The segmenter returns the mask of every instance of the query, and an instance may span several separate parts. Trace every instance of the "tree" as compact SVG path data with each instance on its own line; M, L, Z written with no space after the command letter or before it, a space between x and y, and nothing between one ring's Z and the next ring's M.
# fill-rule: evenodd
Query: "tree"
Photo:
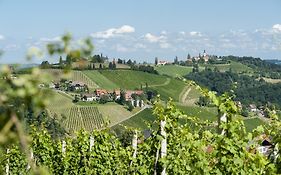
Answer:
M187 60L191 60L191 57L189 53L188 52L187 59Z
M113 62L112 67L113 70L117 69L116 68L116 64L117 63Z
M131 59L130 58L127 62L128 65L132 65L133 63Z
M177 55L174 60L174 64L178 64L179 63Z
M113 70L111 69L113 69L113 65L111 61L109 64L109 69Z
M122 59L118 58L117 63L119 64L123 64L123 63Z
M46 69L51 67L51 66L48 61L42 61L42 62L40 66L42 69Z
M132 102L128 102L127 105L127 107L128 111L132 111L134 108L134 106L130 103Z
M118 101L119 104L124 105L126 101L126 92L123 90L121 90L120 93L120 97Z
M63 67L63 63L62 56L60 56L59 61L60 68L61 67Z
M155 57L155 65L158 65L158 59L159 58Z
M199 68L198 64L193 64L193 68L192 71L193 73L198 72L199 72Z
M102 95L100 98L99 102L100 104L104 104L110 101L110 99L108 95Z
M79 102L79 96L77 95L75 95L73 102L75 103Z

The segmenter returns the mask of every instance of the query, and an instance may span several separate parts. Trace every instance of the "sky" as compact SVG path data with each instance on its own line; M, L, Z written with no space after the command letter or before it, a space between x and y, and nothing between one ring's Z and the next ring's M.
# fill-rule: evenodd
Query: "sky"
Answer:
M152 0L143 0L139 1L127 0L52 0L45 1L40 0L0 0L0 48L4 53L0 59L0 63L26 63L25 56L30 47L44 50L47 43L60 41L60 36L67 32L71 32L76 42L90 36L95 46L94 54L102 53L110 58L132 59L141 62L153 62L156 56L161 60L173 60L175 56L184 61L188 53L195 57L204 50L210 55L231 55L259 57L263 59L281 59L281 0L275 0ZM31 62L39 63L43 60L54 62L58 60L58 56L49 56L45 54L39 58L34 58Z

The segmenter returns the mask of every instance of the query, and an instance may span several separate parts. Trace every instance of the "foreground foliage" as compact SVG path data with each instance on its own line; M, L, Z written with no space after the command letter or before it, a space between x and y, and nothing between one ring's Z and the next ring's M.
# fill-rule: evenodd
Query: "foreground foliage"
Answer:
M129 174L133 173L138 174L152 174L155 172L160 173L164 166L168 174L274 174L280 171L280 159L272 160L256 152L255 149L258 145L258 142L252 142L256 136L266 133L271 135L273 143L280 143L280 122L272 120L269 127L259 128L252 133L247 134L243 122L235 119L231 119L237 108L233 106L233 102L226 96L218 98L214 96L210 92L210 96L218 106L220 112L227 112L228 120L226 123L221 123L219 129L224 131L224 134L208 131L210 123L201 121L195 118L184 115L175 107L171 101L164 105L159 100L154 107L154 113L157 117L157 122L166 120L165 130L167 133L167 156L161 158L157 156L161 150L161 142L164 138L160 133L160 129L153 132L150 137L145 139L141 136L138 137L137 153L135 158L133 155L134 148L123 144L115 135L108 130L96 131L89 133L83 130L77 133L76 137L66 138L64 141L60 140L53 140L46 130L33 130L31 148L33 155L32 162L38 167L43 167L51 174ZM26 156L17 146L12 146L1 164L9 164L9 171L13 174L26 174L32 171L28 168ZM180 119L188 121L185 125L178 124Z

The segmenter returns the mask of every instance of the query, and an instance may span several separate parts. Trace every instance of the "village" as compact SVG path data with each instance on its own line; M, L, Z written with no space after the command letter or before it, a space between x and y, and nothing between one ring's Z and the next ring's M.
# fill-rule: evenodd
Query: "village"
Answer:
M90 91L88 87L85 83L77 81L67 80L61 80L58 82L52 82L49 86L50 89L55 90L61 91L69 95L74 97L73 102L76 103L80 102L85 103L91 104L92 102L97 103L104 104L108 102L115 102L122 105L127 105L128 109L128 110L132 110L132 108L136 107L140 107L141 108L145 106L145 101L147 101L146 97L143 90L134 90L112 89L114 90L98 89L92 90Z

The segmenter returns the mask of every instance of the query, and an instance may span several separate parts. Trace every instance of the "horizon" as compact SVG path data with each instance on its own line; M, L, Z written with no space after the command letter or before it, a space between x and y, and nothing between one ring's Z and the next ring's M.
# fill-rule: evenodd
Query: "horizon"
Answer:
M1 23L0 34L0 50L5 51L0 60L0 64L23 63L41 63L44 59L55 63L59 57L50 57L45 55L41 58L34 59L30 62L26 61L25 56L28 48L33 47L43 49L48 42L54 42L59 40L59 36L63 35L66 31L72 33L74 38L77 42L82 38L90 36L95 46L94 54L102 53L110 58L132 59L138 62L153 62L155 57L171 62L177 55L180 60L184 60L189 52L193 57L206 50L208 54L222 56L226 55L249 56L258 57L262 59L276 59L281 60L281 27L280 12L281 1L274 0L264 1L260 0L256 1L219 1L215 3L208 1L183 1L163 2L159 0L151 2L147 0L139 2L131 2L127 0L98 2L86 1L79 2L59 1L38 2L34 0L26 1L13 1L1 0L0 5L0 19Z

